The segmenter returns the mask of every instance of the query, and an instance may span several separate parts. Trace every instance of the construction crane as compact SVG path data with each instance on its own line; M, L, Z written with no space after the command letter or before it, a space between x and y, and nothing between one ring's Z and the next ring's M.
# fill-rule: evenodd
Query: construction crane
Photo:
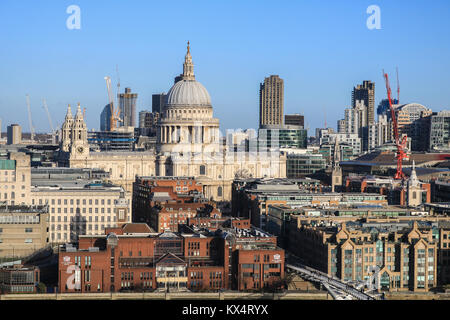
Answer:
M389 105L391 111L391 115L393 123L394 135L395 143L397 150L396 154L397 164L397 169L396 173L394 177L395 180L401 180L405 179L405 175L402 170L402 165L403 159L408 159L406 145L407 140L407 136L403 136L401 140L399 136L398 125L396 116L395 111L392 105L391 93L391 89L389 83L388 75L383 71L383 75L385 79L388 99Z
M116 63L117 82L118 80L117 85L117 97L119 96L120 92L120 79L118 66Z
M52 134L54 131L54 129L50 114L48 108L45 98L43 100L43 108L45 109L48 119L51 129Z
M106 81L109 102L110 108L110 131L114 131L117 127L117 121L120 121L119 114L120 116L120 111L118 108L117 111L114 107L114 100L112 95L111 84L111 80L109 76L105 76L104 78Z
M51 128L52 140L52 144L55 144L56 138L56 133L54 129L54 127L51 118L48 108L45 98L43 100L43 106L47 114L48 120Z
M35 133L34 132L34 128L32 122L31 108L30 105L29 95L27 93L26 97L28 112L29 128L30 128L31 140L34 141L34 137Z

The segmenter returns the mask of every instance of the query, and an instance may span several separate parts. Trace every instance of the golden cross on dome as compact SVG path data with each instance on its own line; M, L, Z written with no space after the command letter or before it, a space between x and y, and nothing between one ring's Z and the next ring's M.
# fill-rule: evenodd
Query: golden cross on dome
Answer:
M188 40L187 45L187 51L189 54L190 50L190 43Z

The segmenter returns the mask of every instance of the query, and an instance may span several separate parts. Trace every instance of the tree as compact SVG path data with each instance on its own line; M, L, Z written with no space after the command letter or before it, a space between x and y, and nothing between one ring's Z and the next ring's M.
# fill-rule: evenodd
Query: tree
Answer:
M45 284L43 282L39 282L39 284L37 286L37 292L40 293L46 293L47 288Z

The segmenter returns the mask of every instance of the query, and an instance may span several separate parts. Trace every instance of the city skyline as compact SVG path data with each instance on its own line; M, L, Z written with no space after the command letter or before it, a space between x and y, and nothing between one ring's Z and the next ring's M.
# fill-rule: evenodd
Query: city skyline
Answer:
M37 132L49 132L50 128L41 100L46 99L54 125L60 127L68 104L75 106L79 101L85 109L88 129L98 128L100 112L108 102L103 76L111 75L114 89L117 82L115 66L119 66L122 92L125 87L130 87L139 95L136 112L151 109L151 94L168 91L182 63L182 52L187 40L191 40L197 77L210 90L213 106L218 118L222 120L221 129L258 128L259 85L268 75L277 74L285 81L285 114L302 113L311 136L315 127L323 127L326 118L328 126L336 127L336 121L342 117L343 110L351 105L351 91L354 86L368 80L376 83L375 108L386 95L381 71L383 67L394 79L395 67L400 67L401 103L418 102L437 112L449 108L450 93L444 89L450 84L447 74L449 63L445 58L450 53L448 23L443 17L449 4L443 1L414 6L401 2L394 4L383 1L377 3L381 10L381 30L369 30L366 25L368 1L364 1L356 5L328 3L326 11L313 4L302 4L286 2L282 9L268 3L257 9L256 2L246 3L213 4L204 2L189 4L177 3L185 12L171 15L163 4L135 2L134 6L119 4L91 4L85 1L76 3L81 9L81 30L68 30L66 25L68 1L55 6L48 3L24 5L6 1L0 5L2 22L1 34L5 40L5 49L0 54L4 63L0 77L0 105L3 133L7 125L18 122L25 132L29 132L28 117L18 117L26 114L26 94L30 95L34 127ZM264 33L259 28L271 14L278 23L274 28ZM136 19L120 20L121 15L126 16L127 10L133 10ZM187 15L190 21L180 30L176 25ZM404 50L380 50L383 45L404 48ZM174 26L160 27L165 20ZM320 94L324 87L329 88L326 96ZM109 20L118 22L114 25L108 25ZM409 23L424 20L428 23ZM433 14L433 20L425 19ZM324 18L328 23L320 23ZM333 45L333 50L325 50Z

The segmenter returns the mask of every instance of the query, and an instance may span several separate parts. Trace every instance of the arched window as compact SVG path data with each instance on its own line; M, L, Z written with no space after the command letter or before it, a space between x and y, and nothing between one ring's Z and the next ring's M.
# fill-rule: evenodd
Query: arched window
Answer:
M217 193L218 197L222 197L222 192L223 194L222 189L222 188L220 185L217 190Z
M416 191L413 191L412 196L413 199L416 199L417 198Z
M206 169L205 165L200 165L200 175L205 175L206 173Z

